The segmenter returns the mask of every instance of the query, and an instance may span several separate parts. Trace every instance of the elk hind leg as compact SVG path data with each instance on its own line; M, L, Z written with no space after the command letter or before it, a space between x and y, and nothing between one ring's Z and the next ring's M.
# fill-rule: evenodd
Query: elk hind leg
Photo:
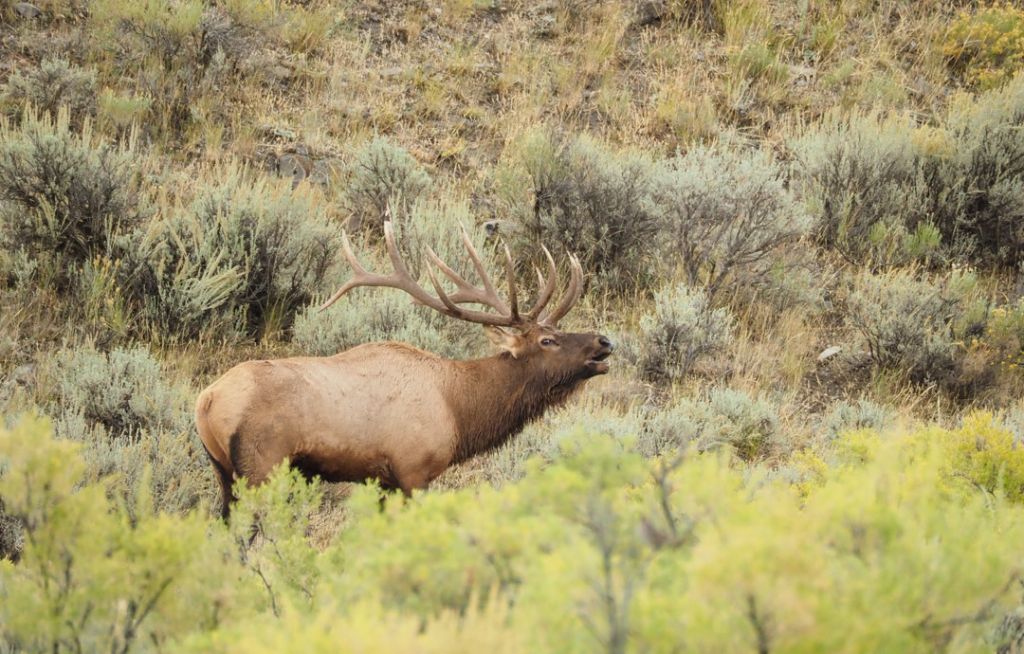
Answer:
M233 473L223 464L206 448L204 443L204 448L215 471L220 486L222 503L221 510L221 515L222 519L227 520L230 514L231 506L236 499L233 493L232 487L233 481Z
M233 482L233 475L225 470L220 464L215 462L214 464L217 471L222 493L222 497L221 518L226 521L230 516L231 506L237 499L234 495L232 488Z

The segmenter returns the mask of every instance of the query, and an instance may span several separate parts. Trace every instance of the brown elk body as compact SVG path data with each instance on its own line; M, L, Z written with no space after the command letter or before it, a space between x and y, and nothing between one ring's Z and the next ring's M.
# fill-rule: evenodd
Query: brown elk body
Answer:
M560 332L556 325L578 299L582 288L582 271L574 258L570 283L557 308L541 316L557 284L557 272L549 254L550 276L541 280L540 296L531 310L519 313L510 257L508 263L510 302L499 299L467 237L463 237L485 288L475 288L428 251L430 258L459 288L449 296L431 274L437 297L430 295L414 282L401 261L388 224L385 233L395 274L387 276L368 273L357 263L346 238L345 253L356 275L325 304L325 308L356 286L388 286L403 289L419 302L456 318L482 323L502 352L492 357L467 361L449 360L401 343L368 343L329 357L306 357L245 362L233 368L198 395L196 410L198 432L222 483L224 516L230 511L232 481L240 477L255 485L264 481L274 467L286 459L305 474L322 476L325 480L359 482L376 478L385 489L399 489L406 494L426 486L449 466L503 444L548 408L564 402L586 379L607 372L612 343L602 335ZM462 308L465 303L485 304L497 314Z

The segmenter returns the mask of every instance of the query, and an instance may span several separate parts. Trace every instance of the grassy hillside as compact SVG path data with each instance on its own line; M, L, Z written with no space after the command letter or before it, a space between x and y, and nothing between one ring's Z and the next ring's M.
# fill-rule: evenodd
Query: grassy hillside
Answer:
M486 648L513 651L1024 651L1020 539L1024 483L1024 11L1011 4L917 0L770 1L732 0L337 2L266 0L0 0L0 416L0 552L18 562L0 562L0 650L227 651L445 651ZM461 261L460 222L488 258L508 243L526 275L543 245L579 256L587 272L587 293L563 326L607 333L619 344L610 374L591 382L569 407L544 417L504 448L449 470L428 492L378 511L374 489L305 484L287 473L245 496L231 526L215 521L216 483L195 432L190 406L199 390L235 363L251 358L330 354L367 341L396 339L458 359L491 353L480 328L439 317L398 293L362 289L320 314L315 307L349 276L339 253L343 228L372 266L387 267L379 234L388 207L412 259L428 245L449 261Z

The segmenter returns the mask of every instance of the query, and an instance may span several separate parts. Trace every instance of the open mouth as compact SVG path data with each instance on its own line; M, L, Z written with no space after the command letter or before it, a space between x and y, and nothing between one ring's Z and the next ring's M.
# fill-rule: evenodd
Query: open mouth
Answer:
M605 360L612 354L612 350L604 350L587 361L587 365L598 373L606 373L609 369L609 365Z

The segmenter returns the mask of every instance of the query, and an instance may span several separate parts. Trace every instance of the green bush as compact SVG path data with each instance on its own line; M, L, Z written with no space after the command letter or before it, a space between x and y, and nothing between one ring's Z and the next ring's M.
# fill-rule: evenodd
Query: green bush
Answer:
M972 100L955 101L945 119L946 141L950 142L927 161L924 173L930 181L934 220L945 240L973 253L976 259L984 263L1015 267L1024 262L1024 139L1020 126L1024 118L1024 73L1001 89L983 94Z
M52 356L56 367L53 376L56 387L55 407L64 412L81 414L90 425L102 425L112 437L131 439L143 430L187 430L191 420L191 412L185 395L166 381L166 376L159 361L144 347L117 348L105 354L89 347L58 351Z
M929 221L930 189L921 169L920 148L915 139L915 125L907 119L869 114L848 118L830 117L819 127L795 141L792 146L799 162L799 181L816 221L815 232L819 244L837 251L850 261L859 262L870 261L884 265L898 264L936 254L940 244L940 235Z
M41 113L45 112L54 118L61 107L67 107L73 124L80 126L85 117L95 115L97 101L96 78L95 71L74 66L62 59L44 59L38 68L33 68L24 73L17 71L8 80L0 96L0 105L6 107L8 113L16 117L29 105Z
M315 479L309 484L299 471L279 465L271 478L260 487L250 487L238 483L235 492L238 498L229 523L229 530L234 541L239 546L241 563L249 574L262 579L273 611L278 612L278 599L309 598L312 594L318 577L317 552L311 545L307 537L312 515L318 510L323 500L323 494L319 480Z
M581 398L578 402L561 409L547 413L536 421L527 425L523 431L487 457L482 463L481 470L471 482L478 484L484 481L496 486L518 481L530 471L531 466L554 463L574 454L574 448L586 445L577 438L581 431L596 437L607 437L622 445L634 445L638 443L643 416L637 410L623 411L602 403Z
M309 193L292 192L288 184L259 177L246 170L232 167L214 175L210 182L201 188L188 210L178 210L136 235L130 266L135 272L130 288L144 307L144 316L166 334L188 339L203 333L258 335L290 327L296 313L322 291L324 278L335 263L340 249L340 230L331 224Z
M503 287L505 265L504 252L497 247L498 243L488 239L486 230L475 227L476 220L467 203L443 196L437 199L421 199L410 206L405 220L395 225L398 244L412 273L421 277L425 288L432 288L424 270L428 262L425 252L427 248L432 249L438 256L466 279L475 280L477 275L461 237L462 230L466 229L472 243L496 283ZM379 259L386 260L384 248L378 244ZM365 247L373 246L373 242L366 242ZM385 262L382 267L389 267L391 262Z
M977 261L991 265L1015 267L1024 259L1024 230L1020 227L1024 195L1024 137L1018 127L1024 116L1024 75L1020 75L1004 87L972 98L964 96L953 101L939 128L917 127L908 120L871 115L831 121L792 144L801 165L799 180L818 220L817 235L820 244L835 249L851 261L890 265L943 256L971 255Z
M404 342L434 353L451 358L463 358L466 353L465 345L448 337L444 331L443 319L434 319L432 310L415 306L409 297L393 291L360 290L352 293L324 312L320 312L317 305L311 306L297 316L294 327L294 342L304 353L326 356L369 342L380 341L393 341Z
M833 405L821 419L820 432L826 442L833 442L841 437L847 431L867 429L880 432L891 420L890 412L886 408L866 399L860 399L855 402L841 401Z
M206 501L212 503L218 491L209 460L194 429L189 425L177 430L144 430L131 435L117 435L99 424L90 422L79 412L59 411L54 420L55 431L62 438L83 444L82 455L85 465L84 475L90 482L102 480L108 493L129 503L144 494L149 495L155 508L162 511L181 513L195 509Z
M202 0L146 0L142 2L125 3L114 0L98 0L91 5L90 20L96 51L107 59L119 74L135 79L153 97L160 99L160 111L156 116L158 124L165 129L180 132L192 122L191 103L199 96L206 77L207 64L213 61L212 57L203 57L202 21L204 8Z
M646 421L636 443L636 450L647 457L663 456L669 458L692 447L694 439L698 436L698 428L692 419L692 404L678 404L672 403L649 411Z
M42 420L24 418L10 430L0 429L0 492L7 512L25 527L25 544L19 565L0 560L0 622L3 647L8 651L138 651L179 641L189 630L208 629L226 619L235 619L263 605L256 576L241 576L234 545L223 528L211 523L199 511L179 516L156 512L145 492L128 504L108 498L103 484L87 481L79 445L51 439L48 427Z
M0 492L6 511L25 527L20 563L0 562L0 638L10 651L132 651L151 648L190 652L336 652L341 641L345 651L506 652L673 651L837 651L965 651L997 649L1013 636L1002 618L1020 602L1016 589L1024 527L1024 508L1019 501L1022 455L988 416L974 415L956 430L929 428L885 436L863 431L841 436L834 445L852 455L819 465L815 477L799 487L711 454L646 460L619 440L581 429L566 438L560 459L547 466L530 465L519 483L428 494L380 506L377 488L357 487L348 500L345 531L321 550L302 537L321 494L293 472L281 471L261 489L245 489L229 527L198 513L178 515L155 512L144 493L131 506L109 500L102 485L86 480L78 446L50 438L46 424L28 418L0 432Z
M807 227L808 221L801 206L784 186L780 169L765 152L744 152L721 146L713 148L699 147L659 164L653 174L649 210L657 220L663 244L664 259L681 268L689 284L703 286L712 297L726 285L750 280L767 274L782 248L799 237Z
M429 175L407 151L381 137L376 137L354 153L353 160L348 166L344 200L350 215L348 224L352 231L367 230L382 238L384 218L389 206L394 220L401 221L415 202L430 186L431 181Z
M745 284L733 287L734 295L731 304L763 305L772 308L778 317L786 310L796 309L813 316L826 309L831 280L821 259L816 257L817 249L791 247L784 250L765 273Z
M638 361L642 376L647 379L657 381L676 381L688 376L700 358L722 351L731 343L734 327L734 319L727 308L712 308L707 295L703 290L692 288L684 283L662 289L656 293L654 311L643 315L640 320Z
M698 451L710 451L726 448L745 461L760 461L788 452L790 446L780 428L777 409L766 397L750 395L744 392L725 388L715 388L702 399L683 399L654 414L647 427L645 438L649 443L648 452L653 453L666 453L690 445Z
M560 140L544 132L535 132L524 138L518 158L512 165L523 173L506 181L513 211L519 222L520 234L533 244L556 245L577 255L588 273L595 275L600 284L609 290L618 291L630 288L645 281L653 253L653 242L658 228L657 221L646 201L651 185L652 163L648 157L634 152L615 152L587 137Z
M96 256L116 253L118 239L139 221L145 210L137 191L137 175L133 170L129 154L95 141L88 124L80 134L72 131L65 111L55 118L38 118L28 113L19 128L0 123L0 240L6 249L25 251L29 257L50 259L57 270L55 275L66 281L74 267Z
M848 320L863 338L875 366L903 371L915 382L952 382L960 350L959 338L963 333L983 328L984 323L976 324L971 320L976 281L971 273L954 272L943 278L918 277L912 271L900 270L881 274L861 273L856 278L847 300Z
M193 428L190 390L168 382L165 369L145 348L115 349L107 354L86 347L55 353L53 376L56 391L46 411L54 417L56 433L62 438L82 443L86 478L93 480L109 477L110 491L128 498L135 498L142 492L150 493L155 506L162 510L182 511L195 506L211 493L213 482L206 456Z

